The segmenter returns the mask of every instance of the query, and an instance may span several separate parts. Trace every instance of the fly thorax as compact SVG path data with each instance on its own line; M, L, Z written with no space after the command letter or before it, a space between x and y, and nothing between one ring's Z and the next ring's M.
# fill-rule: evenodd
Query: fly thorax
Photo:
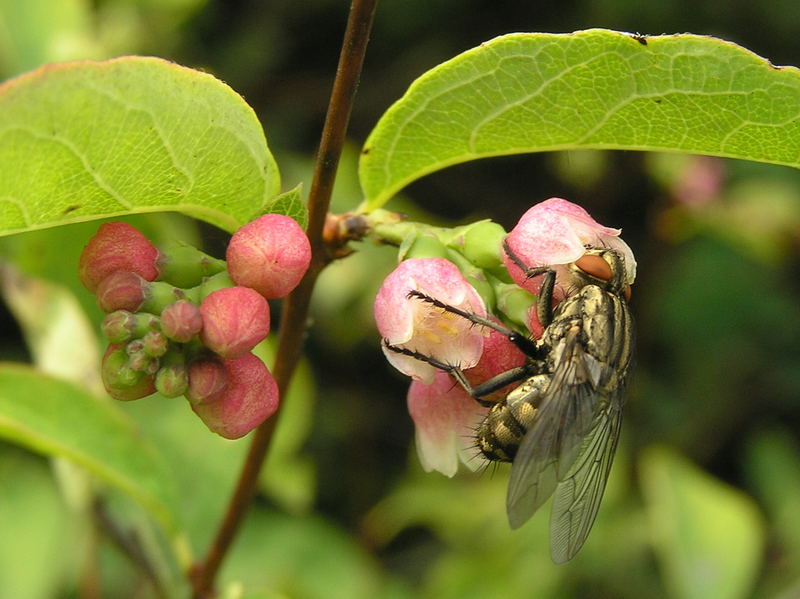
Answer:
M621 301L600 287L592 285L585 287L581 290L583 309L583 327L587 352L602 362L609 362L616 339L615 329L617 321L617 312L615 303Z

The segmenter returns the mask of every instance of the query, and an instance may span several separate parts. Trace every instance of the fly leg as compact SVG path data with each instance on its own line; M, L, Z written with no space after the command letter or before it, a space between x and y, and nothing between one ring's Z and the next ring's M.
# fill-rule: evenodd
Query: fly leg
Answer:
M553 316L553 310L552 301L556 277L556 273L550 266L528 267L518 255L511 249L506 240L503 241L503 249L511 260L525 275L527 280L536 276L543 275L542 282L538 295L537 308L537 316L542 326L546 328L552 322Z
M544 359L544 354L535 341L520 333L495 322L472 313L462 310L416 290L412 290L407 295L408 298L414 298L424 302L429 303L447 312L455 314L474 323L497 331L506 336L509 340L512 343L526 355L534 359Z
M462 388L479 403L485 407L492 407L496 402L487 401L482 398L514 382L521 381L539 372L543 366L539 361L529 361L525 364L502 372L476 386L471 385L465 376L463 371L459 366L445 363L433 357L414 350L390 344L386 339L383 344L388 350L417 359L451 375Z

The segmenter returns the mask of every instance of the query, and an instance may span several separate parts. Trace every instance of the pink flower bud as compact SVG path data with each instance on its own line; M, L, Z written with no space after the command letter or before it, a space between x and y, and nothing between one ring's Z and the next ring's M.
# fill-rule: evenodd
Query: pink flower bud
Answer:
M110 222L102 225L83 250L79 262L79 278L83 285L94 294L100 283L112 273L119 271L129 271L137 274L147 281L154 281L158 275L157 263L159 252L142 233L130 225L122 222Z
M116 271L107 276L98 286L96 292L98 305L103 311L108 313L118 310L124 310L136 313L147 296L148 282L137 274L127 271Z
M296 221L287 216L276 214L266 214L240 228L231 238L226 254L230 276L236 283L254 289L268 299L285 297L296 287L309 267L311 256L310 244L305 233Z
M269 371L262 361L253 354L248 353L236 359L223 361L228 377L228 386L218 399L209 403L193 403L192 408L210 430L228 439L236 439L242 437L262 423L277 410L279 401L277 384Z
M407 297L410 291L416 290L456 308L486 317L484 302L454 264L442 258L418 258L404 261L385 279L377 295L374 306L375 319L380 334L390 344L416 351L448 364L457 365L465 369L477 365L483 349L484 331L465 318L448 312L420 299ZM390 363L403 373L429 384L433 381L436 368L412 357L396 353L384 347L384 351Z
M204 345L224 358L232 359L240 357L248 352L268 335L270 324L269 306L264 298L257 292L247 287L236 286L215 291L208 295L199 306L203 322L203 327L200 337Z
M138 399L153 394L155 390L153 377L147 374L133 370L129 365L129 358L123 346L113 344L108 346L102 361L101 373L104 386L109 395L117 400L128 401Z
M144 354L154 358L158 358L164 355L167 351L169 347L169 341L163 333L159 331L148 331L142 338Z
M210 403L219 399L228 384L228 373L222 360L217 358L204 358L190 363L188 370L188 388L185 394L190 403L194 405L205 403Z
M506 243L526 267L567 265L576 261L585 253L586 246L599 247L609 247L618 251L622 257L626 267L628 283L632 283L635 277L636 262L628 245L619 238L620 230L606 227L598 223L580 206L560 198L551 198L533 206L522 217L506 238ZM509 272L516 283L534 293L538 293L541 277L528 278L504 251L504 261ZM563 281L560 275L557 280Z
M482 407L462 388L454 383L447 373L438 371L430 385L414 380L410 385L407 398L409 412L415 424L417 453L424 470L428 472L435 470L452 477L457 471L459 459L473 470L483 462L475 449L474 432L487 413L487 408Z
M199 333L202 328L203 322L200 310L198 307L188 300L180 300L167 306L161 313L161 325L163 333L170 339L182 343L186 343Z

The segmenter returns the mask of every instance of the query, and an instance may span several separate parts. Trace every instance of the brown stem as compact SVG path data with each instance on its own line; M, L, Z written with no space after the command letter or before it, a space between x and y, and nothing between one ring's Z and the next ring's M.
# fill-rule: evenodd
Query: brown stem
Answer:
M284 302L278 348L273 374L277 382L281 397L285 397L292 376L300 357L311 294L318 275L331 258L322 238L322 232L345 136L375 10L377 0L353 0L351 6L336 74L323 130L308 201L309 215L308 235L312 249L311 265L303 280ZM196 566L190 574L195 599L209 599L213 596L215 578L255 494L259 472L266 456L277 420L281 416L279 412L258 428L255 432L235 490L222 523L204 561Z

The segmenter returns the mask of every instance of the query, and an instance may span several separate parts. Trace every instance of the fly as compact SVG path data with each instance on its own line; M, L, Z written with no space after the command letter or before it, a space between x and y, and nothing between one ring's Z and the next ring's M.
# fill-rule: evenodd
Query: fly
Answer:
M584 256L569 266L570 279L565 299L551 307L557 273L550 267L527 268L507 245L503 246L510 257L529 277L543 275L537 306L537 317L545 328L539 340L448 305L418 291L409 292L409 296L503 333L528 357L524 365L499 374L476 386L471 386L459 368L412 350L384 343L388 349L419 359L450 373L479 403L491 408L477 431L476 445L488 460L512 462L507 497L507 512L511 528L521 527L551 495L550 548L554 563L568 562L580 550L590 531L598 511L619 438L625 389L633 361L634 324L627 303L630 291L625 278L625 265L619 253L611 248L588 248ZM520 383L499 403L487 402L481 398L516 381Z

